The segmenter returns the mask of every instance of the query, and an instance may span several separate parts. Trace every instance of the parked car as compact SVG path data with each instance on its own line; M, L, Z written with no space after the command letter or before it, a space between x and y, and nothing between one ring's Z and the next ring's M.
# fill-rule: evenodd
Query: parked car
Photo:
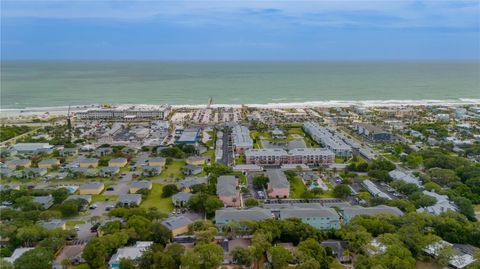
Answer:
M92 206L91 204L89 208L92 210L96 209L97 207L97 205L96 204L92 204Z
M114 191L114 187L109 187L105 190L108 191Z

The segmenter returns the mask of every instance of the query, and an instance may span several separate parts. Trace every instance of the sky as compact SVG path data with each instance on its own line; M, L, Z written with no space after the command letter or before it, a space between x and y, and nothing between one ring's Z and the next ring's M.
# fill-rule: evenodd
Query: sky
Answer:
M480 1L434 0L423 1L395 0L375 1L345 0L329 1L231 1L227 0L205 1L179 0L175 1L119 0L91 0L75 1L53 0L47 1L1 0L1 60L74 60L121 60L125 59L144 60L419 60L480 60Z

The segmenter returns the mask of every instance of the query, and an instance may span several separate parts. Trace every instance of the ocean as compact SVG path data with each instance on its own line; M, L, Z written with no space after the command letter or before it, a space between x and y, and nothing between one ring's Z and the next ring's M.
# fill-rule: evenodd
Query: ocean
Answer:
M480 65L479 61L449 62L436 61L426 62L241 62L230 61L210 62L118 61L3 61L1 68L1 109L16 109L97 104L154 104L193 105L206 104L210 95L214 104L273 104L348 101L388 101L407 102L411 100L447 100L480 99Z

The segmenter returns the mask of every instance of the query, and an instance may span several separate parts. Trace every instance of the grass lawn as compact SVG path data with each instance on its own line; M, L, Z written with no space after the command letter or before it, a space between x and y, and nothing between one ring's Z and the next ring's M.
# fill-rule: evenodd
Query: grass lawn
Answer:
M160 175L161 178L166 178L170 177L175 178L179 178L183 177L182 169L185 165L185 161L183 160L173 160L171 164L165 166Z
M306 186L304 185L302 180L297 176L290 181L290 198L294 198L293 199L297 198L301 198L302 194L307 190Z
M142 203L140 207L147 209L151 207L156 207L159 211L164 212L171 212L173 208L173 205L170 197L166 198L162 198L161 196L163 188L163 185L155 183L154 185L153 183L152 189L149 194L147 198Z
M215 160L215 150L211 149L207 150L204 154L203 152L202 156L206 156L210 157L211 162L213 163Z
M85 224L85 221L66 221L67 230L68 229L72 228L76 225L81 224Z
M108 201L116 201L118 200L118 195L92 195L92 202L100 202L107 201L106 199L108 199Z
M474 207L475 212L480 212L480 204L476 205Z

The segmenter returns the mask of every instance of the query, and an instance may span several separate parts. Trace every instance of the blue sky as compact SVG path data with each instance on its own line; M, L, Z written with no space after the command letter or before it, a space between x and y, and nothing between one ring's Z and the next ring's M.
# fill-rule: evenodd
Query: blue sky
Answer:
M185 0L171 1L121 0L47 1L3 0L1 15L1 59L129 59L196 60L353 60L480 59L480 1L452 1L440 0L418 1L266 1L192 1Z

